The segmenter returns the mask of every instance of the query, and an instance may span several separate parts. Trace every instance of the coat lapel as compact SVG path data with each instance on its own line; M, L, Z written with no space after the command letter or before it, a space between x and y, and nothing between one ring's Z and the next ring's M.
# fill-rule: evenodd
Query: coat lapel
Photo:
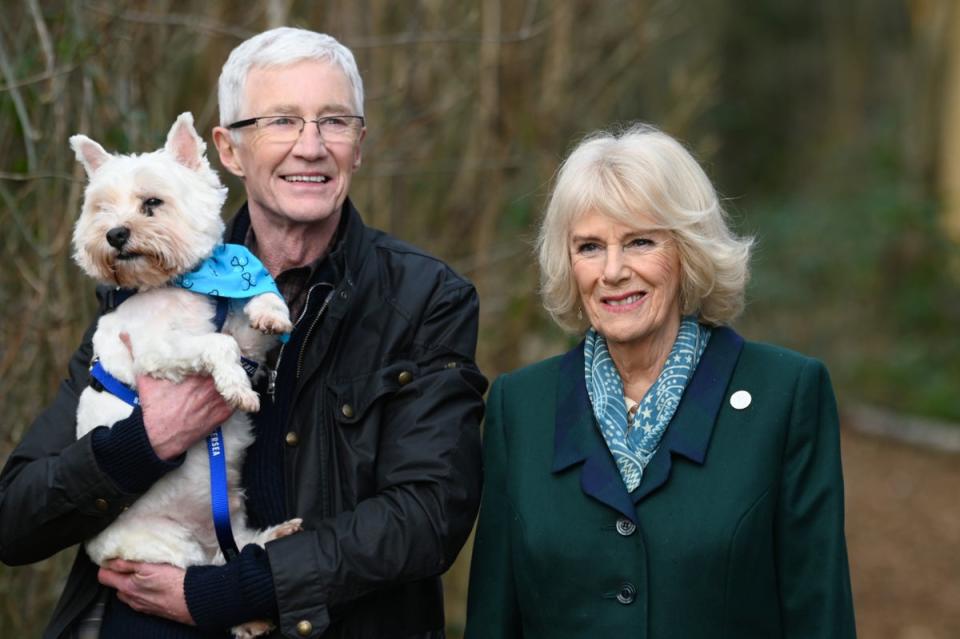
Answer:
M646 468L640 485L632 495L628 493L611 454L596 426L585 384L583 342L564 356L560 363L557 391L553 472L558 473L582 462L581 487L584 493L616 510L637 524L636 503L662 486L669 477L673 455L678 454L698 464L704 463L715 421L723 402L728 384L743 345L743 339L729 327L719 327L714 330L710 340L658 450Z
M728 385L743 345L743 338L727 326L714 329L706 349L682 397L676 412L666 431L657 451L645 469L642 481L632 495L633 502L637 503L663 485L668 480L674 453L698 464L704 463L717 416L723 403Z
M577 347L566 354L560 362L557 389L557 406L555 428L555 446L553 472L559 473L574 465L582 462L581 477L581 488L584 493L611 507L637 523L636 511L610 452L595 425L593 413L585 385L583 341Z

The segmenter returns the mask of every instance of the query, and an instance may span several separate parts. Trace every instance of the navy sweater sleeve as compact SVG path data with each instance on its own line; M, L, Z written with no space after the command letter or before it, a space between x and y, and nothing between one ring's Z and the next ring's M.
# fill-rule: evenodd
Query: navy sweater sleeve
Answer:
M238 558L222 566L195 566L188 568L184 584L184 593L189 611L198 627L212 630L228 628L254 619L277 619L278 612L269 561L265 549L251 544L243 548Z
M172 461L164 461L156 455L150 443L143 423L141 410L138 406L130 416L116 423L111 427L100 426L92 431L92 448L98 465L120 488L129 493L142 493L169 471L182 465L184 454Z

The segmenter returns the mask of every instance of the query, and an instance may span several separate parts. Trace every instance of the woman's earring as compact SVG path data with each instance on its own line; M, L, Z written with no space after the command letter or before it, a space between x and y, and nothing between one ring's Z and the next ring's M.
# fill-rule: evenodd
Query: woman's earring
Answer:
M582 320L583 318L582 307L579 307L578 305L578 309L577 316L578 320Z

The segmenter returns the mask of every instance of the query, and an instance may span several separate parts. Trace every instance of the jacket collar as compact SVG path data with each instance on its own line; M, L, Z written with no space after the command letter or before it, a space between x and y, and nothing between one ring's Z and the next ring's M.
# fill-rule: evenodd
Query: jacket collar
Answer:
M349 198L345 200L335 240L335 244L328 256L329 263L333 270L338 290L346 290L348 296L352 296L352 290L355 286L356 275L361 269L369 252L365 247L369 246L365 237L370 231L364 224L358 212ZM250 225L250 216L248 204L244 203L233 218L228 222L225 237L227 242L244 244ZM347 305L340 304L330 307L330 314L339 317L344 313ZM324 270L318 268L318 273Z
M555 430L553 472L558 473L582 462L581 487L584 493L613 508L637 523L636 504L663 485L669 477L673 454L680 455L697 464L704 464L717 414L721 408L728 384L743 344L743 338L729 327L716 328L656 453L645 470L642 482L633 494L628 493L610 452L597 429L585 384L583 342L564 356L560 362Z

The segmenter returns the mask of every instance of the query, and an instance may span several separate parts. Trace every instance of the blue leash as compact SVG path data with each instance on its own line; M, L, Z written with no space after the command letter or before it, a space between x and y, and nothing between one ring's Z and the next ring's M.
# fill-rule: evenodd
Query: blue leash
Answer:
M219 546L227 561L231 561L240 554L233 536L230 518L224 443L221 426L219 426L206 437L210 471L211 507L214 527ZM136 390L125 384L105 370L97 359L90 368L91 384L98 391L105 390L133 407L139 406L139 398ZM218 331L222 330L229 307L229 298L217 297L217 308L214 320ZM241 356L241 363L249 376L253 377L259 367L259 363Z
M240 554L234 539L230 519L225 457L221 428L219 426L206 437L210 467L211 507L215 533L221 550L227 561L232 561Z
M219 426L206 437L210 471L211 506L214 529L221 550L227 562L236 558L239 553L232 531L227 490L227 483L225 451L221 427ZM218 333L222 330L229 308L229 299L217 296L217 306L214 320ZM246 363L251 361L243 358L245 370L251 378L256 371L256 367L252 371L247 368Z

